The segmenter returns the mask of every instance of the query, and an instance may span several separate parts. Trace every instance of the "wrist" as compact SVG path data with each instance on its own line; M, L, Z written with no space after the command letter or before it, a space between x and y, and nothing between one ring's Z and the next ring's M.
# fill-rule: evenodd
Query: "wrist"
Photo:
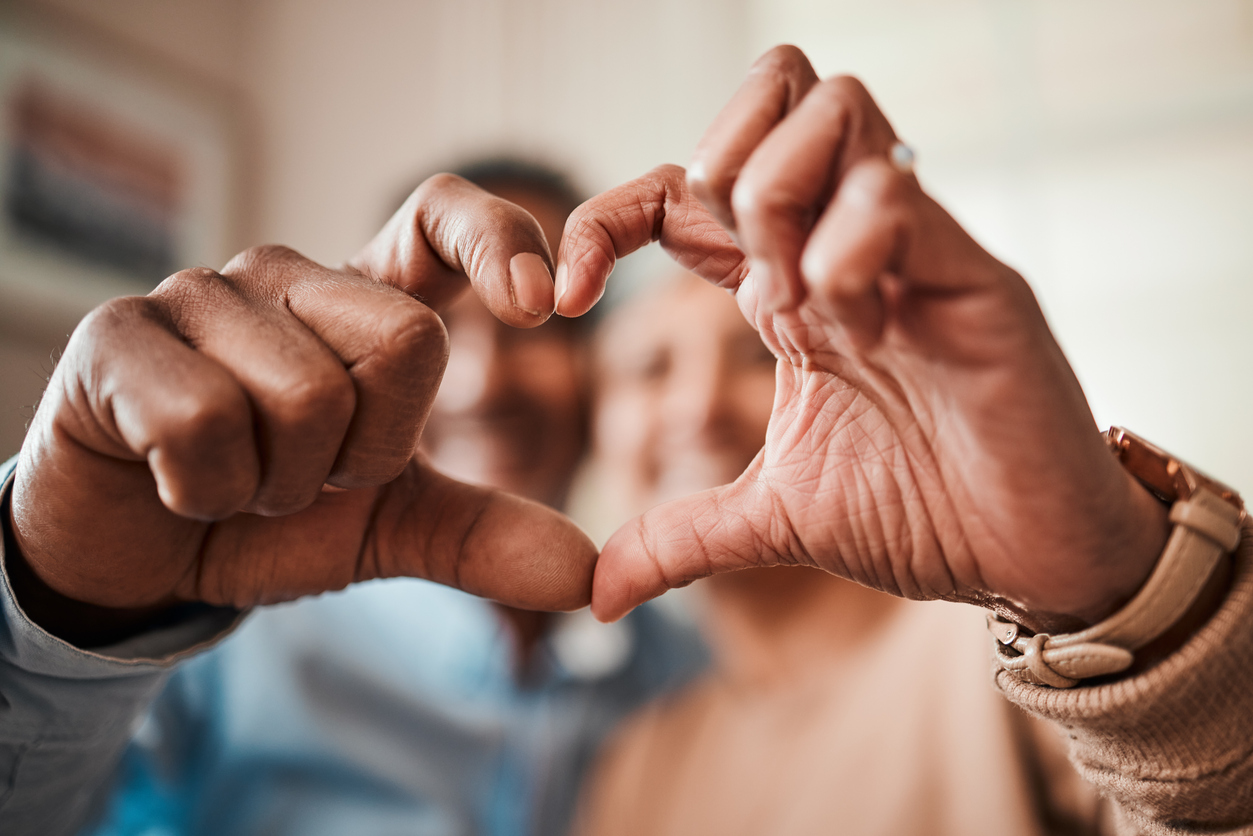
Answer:
M1100 558L1106 566L1105 583L1093 588L1101 591L1085 606L1069 613L1085 626L1097 623L1121 608L1141 589L1151 574L1167 543L1171 528L1168 506L1150 493L1130 474L1120 468L1119 476L1125 487L1124 499L1112 515Z
M1167 542L1171 528L1168 506L1156 498L1111 458L1101 463L1108 467L1108 487L1088 504L1093 513L1087 534L1072 538L1067 569L1055 577L1056 583L1047 591L1014 601L1000 600L997 608L1012 616L1013 620L1036 632L1059 633L1081 630L1104 619L1130 601L1150 576Z
M1125 468L1156 498L1171 503L1167 521L1173 526L1166 544L1147 578L1124 605L1087 627L1071 632L1032 631L990 615L989 628L998 643L998 659L1003 668L1028 682L1067 688L1093 677L1144 669L1183 644L1219 608L1229 582L1230 556L1240 542L1245 514L1239 494L1125 430L1114 428L1107 435L1111 448Z
M6 519L2 569L6 576L16 603L29 620L47 632L81 649L101 647L119 642L165 622L177 611L177 606L156 606L132 609L107 607L79 601L63 594L47 584L29 564L17 540L16 528L6 499L2 512Z

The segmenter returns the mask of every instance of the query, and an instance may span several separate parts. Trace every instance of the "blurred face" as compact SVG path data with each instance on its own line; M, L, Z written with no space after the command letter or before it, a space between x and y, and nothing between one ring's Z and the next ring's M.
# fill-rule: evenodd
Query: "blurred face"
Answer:
M658 503L735 480L762 447L772 407L775 379L775 360L743 318L731 295L687 274L619 311L607 324L598 346L598 405L595 432L597 450L632 512L638 513Z
M556 319L532 330L515 329L497 321L472 293L465 293L443 316L450 335L450 359L424 435L424 446L436 467L456 478L500 488L555 506L563 505L568 486L585 447L586 386L582 366L583 340L569 322ZM566 214L547 199L501 188L493 192L526 208L540 223L555 253Z

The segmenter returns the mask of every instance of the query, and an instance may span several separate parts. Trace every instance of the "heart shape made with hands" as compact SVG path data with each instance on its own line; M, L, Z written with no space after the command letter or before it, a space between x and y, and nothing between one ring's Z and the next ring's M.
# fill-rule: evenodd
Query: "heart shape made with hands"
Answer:
M781 46L764 56L703 138L690 171L668 165L586 202L567 221L557 272L557 313L580 316L599 299L616 259L656 240L684 268L734 292L743 314L778 358L776 397L763 450L736 483L657 507L621 528L604 547L595 572L592 606L597 617L613 620L647 599L710 574L761 565L814 565L871 587L915 599L943 598L987 605L1030 626L1092 622L1116 608L1145 578L1167 535L1164 509L1109 457L1082 392L1025 281L982 249L921 187L914 176L889 164L895 133L862 84L846 77L820 81L799 49Z
M703 139L690 172L668 165L586 202L568 220L553 289L549 248L534 217L447 174L426 181L371 243L343 269L327 269L282 248L254 248L218 272L194 269L173 276L148 297L116 300L83 321L56 370L21 453L11 503L12 528L29 569L52 593L136 621L184 600L247 607L397 574L428 578L523 608L572 609L590 602L600 618L616 618L650 597L714 572L781 563L809 564L898 595L983 602L1030 626L1054 619L1095 620L1140 586L1165 538L1165 512L1106 452L1077 382L1024 281L981 249L917 182L886 162L896 134L860 83L843 77L820 82L800 50L781 46L762 58ZM553 312L581 316L598 300L616 259L656 239L685 268L735 292L741 311L778 358L776 398L764 448L734 484L661 506L623 527L600 553L572 521L533 502L448 480L425 463L416 446L447 357L447 336L436 312L469 282L491 311L511 325L534 326Z

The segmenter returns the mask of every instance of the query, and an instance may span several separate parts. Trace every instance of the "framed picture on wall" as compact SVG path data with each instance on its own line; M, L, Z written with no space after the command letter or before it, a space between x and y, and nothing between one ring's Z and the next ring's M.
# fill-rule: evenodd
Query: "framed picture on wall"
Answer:
M34 299L85 310L110 296L147 291L178 268L199 265L220 267L232 248L237 157L233 114L220 98L149 63L127 62L124 49L113 56L75 48L73 41L0 19L0 297Z

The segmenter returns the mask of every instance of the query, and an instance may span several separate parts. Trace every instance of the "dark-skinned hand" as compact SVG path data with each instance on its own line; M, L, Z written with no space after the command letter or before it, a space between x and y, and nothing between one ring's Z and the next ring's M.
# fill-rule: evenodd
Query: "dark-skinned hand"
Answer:
M280 247L244 251L219 272L198 268L173 275L148 296L115 300L94 311L76 330L42 400L18 463L10 511L24 564L10 573L32 588L28 600L79 603L99 624L77 623L71 631L79 638L149 616L188 601L243 608L341 588L353 582L403 575L430 579L521 608L570 610L587 604L596 548L572 522L535 502L449 480L426 465L416 448L447 359L447 334L436 312L470 282L491 311L509 324L525 327L541 324L553 310L551 256L539 225L526 212L449 174L424 182L375 239L342 269L328 269ZM44 606L49 620L68 619L67 613Z
M1082 392L1029 287L1015 272L985 252L920 186L913 174L889 163L895 132L861 84L847 77L820 81L799 49L780 46L760 59L700 143L689 171L667 165L587 202L568 220L557 273L558 314L579 316L597 302L615 259L656 239L683 266L735 293L741 310L779 359L775 402L764 449L736 483L655 508L619 530L605 546L595 573L592 610L602 619L616 618L651 597L711 574L757 565L812 564L868 586L913 599L941 598L986 604L1036 626L1089 624L1114 610L1144 582L1167 535L1166 511L1107 452Z

